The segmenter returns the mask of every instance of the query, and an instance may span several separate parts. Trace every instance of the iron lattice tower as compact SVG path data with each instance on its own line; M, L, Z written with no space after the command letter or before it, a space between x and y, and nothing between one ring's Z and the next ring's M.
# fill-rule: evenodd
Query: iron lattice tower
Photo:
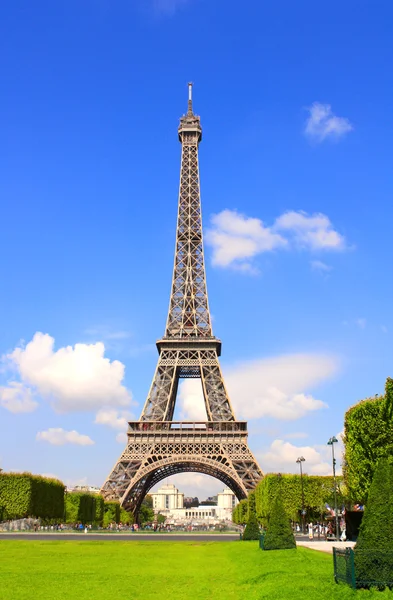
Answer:
M236 421L220 368L221 341L213 336L206 285L201 213L198 147L202 137L201 119L192 112L192 84L189 84L188 113L180 119L178 133L182 148L175 258L171 294L165 336L157 342L159 359L150 389L139 421L129 423L127 445L101 490L105 498L119 500L125 508L137 513L144 496L159 481L176 473L191 471L204 473L220 479L241 499L246 497L262 477L262 473L247 444L247 423ZM207 422L172 422L180 378L201 378Z

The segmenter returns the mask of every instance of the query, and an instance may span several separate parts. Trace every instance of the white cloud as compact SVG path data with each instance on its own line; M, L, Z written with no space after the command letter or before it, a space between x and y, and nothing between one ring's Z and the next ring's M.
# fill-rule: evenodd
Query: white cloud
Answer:
M268 417L284 420L295 420L304 416L310 412L326 408L326 404L303 390L312 388L335 374L338 368L337 360L331 356L306 354L295 354L246 362L224 370L227 389L236 415L240 418L249 419ZM179 393L179 399L182 413L181 417L186 420L205 420L202 389L198 381L190 379L182 383Z
M98 411L94 422L97 424L102 424L121 431L127 431L128 421L132 419L133 415L128 411L119 411L115 409L107 408L103 408Z
M37 332L25 348L19 347L4 358L13 368L17 370L25 390L32 389L42 397L51 401L59 412L96 410L107 406L128 406L131 401L131 394L122 384L125 366L117 360L111 362L108 358L104 357L105 349L104 344L100 342L93 344L77 344L73 347L67 346L54 351L54 339L50 335Z
M346 246L345 239L342 235L335 230L329 218L325 215L321 213L317 213L310 215L302 211L288 211L275 220L274 228L280 231L287 231L289 235L293 236L293 241L300 246L312 250L344 250Z
M212 216L211 221L212 227L206 231L206 242L213 247L213 254L212 261L214 265L222 267L234 266L241 270L247 270L250 265L248 260L260 253L273 250L287 245L287 241L279 234L266 227L260 219L248 217L232 210L224 210L220 213Z
M49 428L48 430L39 432L37 433L36 438L39 441L45 441L53 445L61 446L67 444L73 444L85 446L94 444L94 442L89 436L80 434L74 430L70 431L66 431L61 428Z
M258 271L252 262L253 258L262 253L285 248L299 248L311 251L341 251L346 249L346 239L333 226L329 218L320 212L310 215L303 211L288 211L277 218L271 227L267 226L258 218L246 216L232 210L226 209L211 217L211 225L206 232L206 241L212 248L212 263L217 267L230 268L255 275ZM320 261L316 260L312 262L313 268L327 271L331 268Z
M330 356L309 354L294 354L256 360L243 363L226 370L226 383L235 412L239 417L247 419L265 417L271 417L284 420L295 420L313 411L322 409L328 406L323 402L313 397L308 391L335 374L338 367L336 359Z
M332 474L332 454L331 447L326 444L310 446L296 446L290 443L280 439L275 439L266 451L256 452L256 456L259 462L263 472L276 472L299 473L299 466L296 462L297 457L303 456L306 460L303 464L303 472L313 475L327 475ZM341 464L343 449L342 432L336 435L338 441L335 445L335 456L337 460L337 474L341 473Z
M257 458L263 472L278 472L299 473L299 467L295 460L302 455L306 459L303 465L303 472L313 474L326 475L330 473L332 468L319 451L314 446L303 446L299 447L279 439L273 441L270 447L266 452L256 453Z
M305 135L310 139L319 142L321 142L328 138L333 139L339 139L349 132L353 130L353 126L347 118L342 117L338 117L332 112L331 105L314 102L311 107L308 108L309 116L306 122L305 131Z
M33 398L33 393L31 389L27 388L19 382L12 381L7 384L7 387L0 387L0 406L13 413L21 413L32 412L37 408L38 404Z
M356 321L357 326L361 329L365 329L365 328L367 324L367 320L364 318L358 318Z
M323 262L319 260L315 260L311 261L311 266L312 270L323 272L330 272L332 269L332 267Z
M199 379L184 379L180 384L178 393L177 402L179 404L180 412L180 420L203 421L207 421L207 415L204 402L201 380Z

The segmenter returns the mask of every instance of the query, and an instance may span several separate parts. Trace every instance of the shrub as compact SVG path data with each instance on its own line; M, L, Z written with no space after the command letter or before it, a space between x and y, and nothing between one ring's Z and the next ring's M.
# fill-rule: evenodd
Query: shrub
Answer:
M287 515L282 501L279 495L277 495L272 510L264 541L264 550L287 549L296 548L295 538L291 528L290 521Z
M393 554L392 550L393 530L393 466L387 457L379 459L369 491L368 499L355 548L355 567L356 579L360 587L368 587L372 582L393 581Z
M244 533L242 539L246 541L251 540L258 540L260 533L259 527L255 513L251 511L248 518Z

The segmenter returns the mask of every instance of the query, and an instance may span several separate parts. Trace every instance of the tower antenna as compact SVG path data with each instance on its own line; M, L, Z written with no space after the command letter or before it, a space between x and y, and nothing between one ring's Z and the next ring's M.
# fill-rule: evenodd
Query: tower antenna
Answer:
M193 84L194 83L190 82L188 84L188 115L192 115L193 114L192 105L192 90Z

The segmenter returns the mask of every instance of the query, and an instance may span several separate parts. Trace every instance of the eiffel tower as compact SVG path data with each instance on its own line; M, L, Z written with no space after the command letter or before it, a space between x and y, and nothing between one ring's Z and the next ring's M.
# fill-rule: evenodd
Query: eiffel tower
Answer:
M108 500L119 500L122 506L136 515L144 497L153 486L163 479L181 472L199 472L218 478L233 491L239 500L245 498L263 476L257 463L247 444L247 423L236 421L220 368L221 341L213 336L206 284L201 213L198 148L203 135L199 117L194 114L192 104L192 84L189 83L188 113L181 118L178 133L182 148L180 184L174 270L165 336L156 342L159 358L151 386L139 422L129 422L126 447L101 489L101 494ZM178 387L180 378L201 378L207 422L173 422L173 418Z

